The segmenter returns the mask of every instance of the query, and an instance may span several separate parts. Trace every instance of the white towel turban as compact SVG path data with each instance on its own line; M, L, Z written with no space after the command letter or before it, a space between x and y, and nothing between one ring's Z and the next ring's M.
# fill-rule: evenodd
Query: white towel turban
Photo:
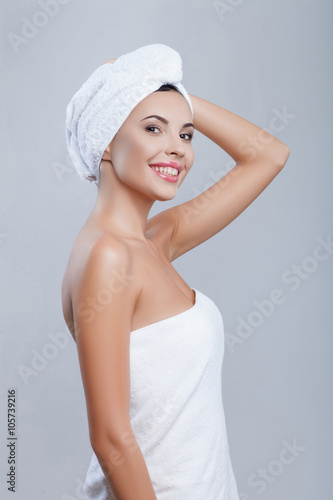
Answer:
M88 180L91 175L96 176L94 182L99 186L99 167L104 151L130 113L138 103L161 86L168 83L173 84L186 99L190 107L193 116L193 107L189 96L181 82L183 75L181 57L177 51L164 44L151 44L137 49L121 56L113 63L106 63L98 67L74 95L66 108L66 140L70 157L81 178Z

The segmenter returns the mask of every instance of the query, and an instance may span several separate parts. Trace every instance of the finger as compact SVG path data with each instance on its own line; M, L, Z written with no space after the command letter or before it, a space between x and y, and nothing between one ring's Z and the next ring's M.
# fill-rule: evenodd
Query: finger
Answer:
M113 63L117 60L115 59L111 59L109 60L102 64Z

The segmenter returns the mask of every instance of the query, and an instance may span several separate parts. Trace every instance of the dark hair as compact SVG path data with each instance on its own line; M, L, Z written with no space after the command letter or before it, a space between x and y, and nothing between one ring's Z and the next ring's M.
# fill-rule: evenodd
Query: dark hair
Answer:
M172 84L163 84L160 88L153 92L164 91L174 90L180 93L176 86L175 86Z

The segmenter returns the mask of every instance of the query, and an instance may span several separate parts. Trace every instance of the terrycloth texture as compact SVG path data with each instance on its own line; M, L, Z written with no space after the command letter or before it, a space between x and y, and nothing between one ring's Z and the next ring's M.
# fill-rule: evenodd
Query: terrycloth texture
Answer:
M193 107L189 96L181 82L183 75L181 57L177 51L164 44L151 44L137 49L121 56L113 63L107 63L98 67L74 95L66 108L66 138L69 155L81 178L86 180L86 176L93 175L98 179L95 183L99 186L99 167L102 156L106 148L125 120L138 103L162 85L168 83L174 84L188 102L193 116Z
M224 328L222 316L214 302L200 291L194 289L196 296L195 305L181 313L131 332L130 341L130 421L137 441L145 460L156 496L158 500L239 500L238 492L230 456L221 391L222 383L221 375L224 352ZM93 453L83 488L89 500L114 500L95 454Z

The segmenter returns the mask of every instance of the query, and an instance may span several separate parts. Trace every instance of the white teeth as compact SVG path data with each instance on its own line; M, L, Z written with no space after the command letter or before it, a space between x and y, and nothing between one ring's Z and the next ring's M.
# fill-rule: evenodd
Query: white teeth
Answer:
M152 166L151 168L153 169L169 175L174 176L178 175L178 170L174 168L168 167L162 167Z

